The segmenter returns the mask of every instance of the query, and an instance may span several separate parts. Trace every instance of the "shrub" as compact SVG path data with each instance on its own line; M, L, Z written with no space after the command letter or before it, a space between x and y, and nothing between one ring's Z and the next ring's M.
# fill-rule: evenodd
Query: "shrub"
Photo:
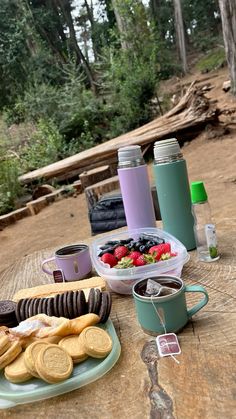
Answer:
M3 154L0 159L0 215L7 213L15 208L15 203L17 198L23 194L23 188L19 185L18 177L20 172L19 167L19 160L14 156L9 155L4 157Z
M205 71L209 71L217 69L225 65L226 61L225 52L223 48L218 48L205 55L203 58L199 60L196 66L197 69L204 72Z
M61 158L61 150L63 147L63 136L59 132L53 121L49 120L40 120L35 131L32 136L28 143L24 144L20 149L20 156L23 173L29 171L45 166L58 160Z

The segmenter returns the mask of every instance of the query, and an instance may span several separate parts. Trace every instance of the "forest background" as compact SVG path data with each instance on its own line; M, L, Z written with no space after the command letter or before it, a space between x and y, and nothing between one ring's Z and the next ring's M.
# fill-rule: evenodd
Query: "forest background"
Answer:
M159 96L160 80L183 75L193 63L204 72L220 67L226 62L219 5L216 0L152 0L148 1L134 0L76 0L1 0L0 19L0 215L17 207L19 198L27 192L18 182L19 175L57 161L115 137L146 123L170 107L170 98L166 95ZM20 133L12 139L11 131L15 126L24 128L16 131Z

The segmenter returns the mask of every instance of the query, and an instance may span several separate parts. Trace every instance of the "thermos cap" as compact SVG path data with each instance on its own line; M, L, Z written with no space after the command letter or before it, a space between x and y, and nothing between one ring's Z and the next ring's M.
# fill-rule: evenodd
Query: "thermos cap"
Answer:
M138 145L133 145L124 147L118 149L118 159L119 163L125 162L132 161L142 160L142 154L141 147Z
M204 185L205 184L201 181L196 181L198 182L192 182L191 185L191 198L192 204L194 204L202 202L206 202L208 198Z
M154 158L157 160L170 157L181 154L181 150L178 142L177 139L173 138L165 140L155 142L154 147Z

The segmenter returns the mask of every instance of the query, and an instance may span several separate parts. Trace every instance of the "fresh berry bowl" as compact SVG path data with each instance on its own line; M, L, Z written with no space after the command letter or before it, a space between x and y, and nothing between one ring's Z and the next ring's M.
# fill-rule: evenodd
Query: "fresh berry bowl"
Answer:
M189 255L183 244L173 236L160 229L154 228L143 228L136 230L125 230L117 234L107 235L93 241L90 250L93 265L98 274L105 279L112 291L121 294L132 294L132 287L137 281L150 275L160 275L162 274L176 276L181 276L183 266L189 259ZM137 256L141 260L136 262ZM127 251L124 250L127 246ZM148 237L150 239L147 243ZM109 243L115 243L110 245Z

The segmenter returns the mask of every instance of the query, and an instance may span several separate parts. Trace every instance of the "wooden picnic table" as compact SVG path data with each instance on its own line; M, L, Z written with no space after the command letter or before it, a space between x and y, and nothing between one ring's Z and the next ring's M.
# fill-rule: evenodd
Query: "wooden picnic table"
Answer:
M1 417L22 418L43 418L117 419L121 418L142 419L146 418L211 419L236 417L236 389L235 382L236 360L236 311L235 307L236 285L236 257L235 252L236 233L226 226L226 230L218 232L222 256L219 261L207 264L197 262L195 251L191 253L190 261L185 265L182 277L187 284L202 284L209 292L209 302L188 324L178 335L182 353L177 357L180 363L176 363L171 357L159 358L154 337L144 334L137 322L132 297L113 294L113 304L111 318L114 324L121 343L122 353L116 365L102 378L84 387L66 394L42 401L23 405L0 411ZM0 274L0 299L11 298L17 290L43 283L48 283L51 279L40 271L41 261L51 255L54 249L48 249L32 253L18 261ZM195 304L199 297L195 294L187 293L187 300L189 305ZM86 243L92 242L91 237Z

